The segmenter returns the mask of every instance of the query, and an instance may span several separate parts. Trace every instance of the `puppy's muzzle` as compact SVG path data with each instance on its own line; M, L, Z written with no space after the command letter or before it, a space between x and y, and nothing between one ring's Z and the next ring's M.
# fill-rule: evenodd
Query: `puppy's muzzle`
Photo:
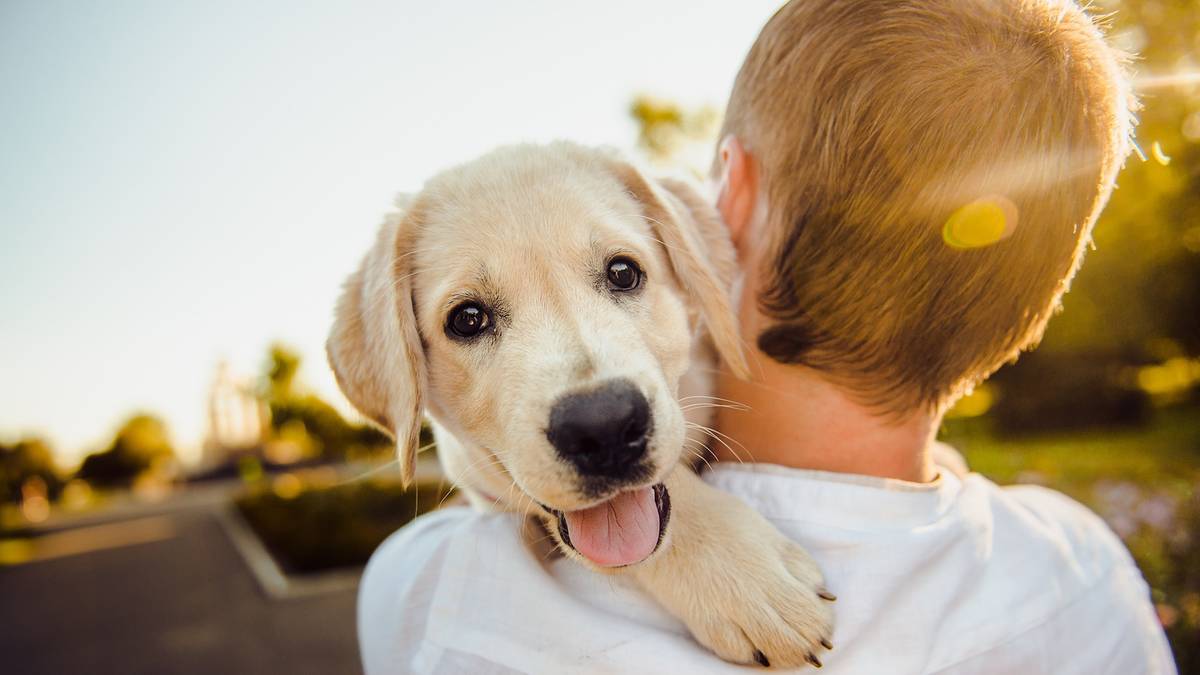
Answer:
M616 379L589 391L564 395L552 408L546 434L550 442L562 458L574 466L582 477L624 480L645 474L644 464L652 423L649 403L639 389L627 379Z

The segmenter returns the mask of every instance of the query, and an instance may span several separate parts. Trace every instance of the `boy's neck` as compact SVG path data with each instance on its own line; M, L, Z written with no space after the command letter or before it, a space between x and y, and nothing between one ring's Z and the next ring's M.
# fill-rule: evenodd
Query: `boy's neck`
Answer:
M915 413L899 421L882 418L851 400L840 390L806 367L780 364L753 349L753 381L741 381L724 372L718 377L717 396L747 406L747 410L717 407L716 428L727 437L729 448L720 442L713 443L718 460L769 463L790 467L891 478L915 482L930 482L938 475L930 453L939 420L931 413Z

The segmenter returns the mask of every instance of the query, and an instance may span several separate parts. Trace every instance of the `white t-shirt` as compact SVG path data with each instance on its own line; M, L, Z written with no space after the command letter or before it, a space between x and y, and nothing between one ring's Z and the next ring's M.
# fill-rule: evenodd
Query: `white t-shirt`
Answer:
M1033 486L1001 488L976 473L959 478L948 472L930 485L762 465L719 464L704 477L710 484L741 497L812 554L836 595L834 650L821 655L825 673L887 674L930 673L1171 674L1177 671L1142 577L1122 543L1096 515L1059 493ZM692 640L682 625L622 577L597 574L553 555L527 532L518 516L453 508L422 517L388 539L370 560L359 590L358 631L366 675L405 673L714 673L747 671L718 660Z

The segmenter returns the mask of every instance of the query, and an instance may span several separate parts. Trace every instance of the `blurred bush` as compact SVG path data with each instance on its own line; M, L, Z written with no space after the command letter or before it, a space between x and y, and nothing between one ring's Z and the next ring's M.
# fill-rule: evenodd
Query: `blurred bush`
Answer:
M237 499L237 508L288 573L308 573L340 567L363 565L382 541L411 520L443 503L453 491L442 483L425 483L406 490L396 480L364 480L338 485L305 484L297 474L284 474L273 481Z
M94 486L107 488L130 487L138 477L147 472L161 473L164 479L169 479L174 470L175 453L165 423L153 415L141 413L132 416L120 427L110 445L105 450L87 455L75 476Z
M1104 427L1138 425L1145 423L1150 411L1150 397L1127 376L1129 360L1110 356L1091 356L1075 353L1054 355L1039 350L1022 356L1022 367L1007 368L996 374L988 383L998 392L996 403L990 409L995 432L1008 436L1036 433L1049 430L1078 430Z
M64 485L53 457L53 451L46 442L38 438L26 438L11 444L0 443L0 503L19 503L29 484L39 482L44 486L47 497L52 500L57 499Z
M1200 491L1188 497L1180 497L1160 488L1138 486L1126 481L1104 480L1094 486L1089 505L1104 517L1127 545L1150 586L1158 617L1167 632L1180 673L1200 673Z
M1158 606L1160 617L1165 625L1175 653L1179 673L1200 673L1200 493L1197 493L1179 509L1177 527L1174 533L1170 535L1166 550L1167 568L1161 585L1168 590L1163 593Z

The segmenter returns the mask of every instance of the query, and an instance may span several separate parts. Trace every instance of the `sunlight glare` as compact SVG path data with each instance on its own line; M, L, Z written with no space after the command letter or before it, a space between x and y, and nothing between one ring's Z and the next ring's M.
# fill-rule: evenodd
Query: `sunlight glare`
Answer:
M978 199L959 208L947 219L942 231L943 239L948 246L957 249L971 249L984 247L994 244L1010 235L1015 229L1017 222L1017 206L1010 200L1000 195L992 195Z
M1174 87L1183 87L1193 85L1200 85L1200 72L1181 72L1158 75L1139 77L1134 80L1134 88L1140 91Z

